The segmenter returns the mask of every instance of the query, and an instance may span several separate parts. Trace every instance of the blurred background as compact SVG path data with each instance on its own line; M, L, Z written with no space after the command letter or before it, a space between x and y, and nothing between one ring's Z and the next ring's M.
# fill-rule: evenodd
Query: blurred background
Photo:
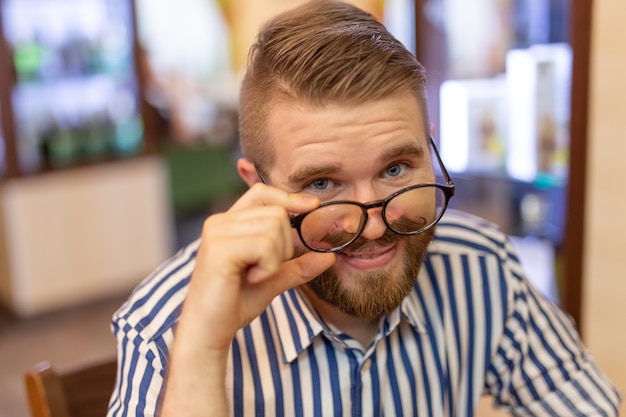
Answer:
M304 1L297 0L0 0L0 416L27 416L21 373L40 360L49 359L61 367L115 355L115 343L108 329L111 314L142 279L181 246L197 238L204 218L211 212L224 209L245 190L233 163L238 158L237 113L238 86L249 48L261 23L273 14ZM626 338L618 318L626 284L618 276L624 266L625 221L615 221L624 210L625 191L612 180L625 170L618 158L624 150L625 117L618 112L626 89L622 75L626 66L619 22L625 13L607 0L475 0L351 0L379 18L426 65L432 127L444 161L458 187L451 206L480 215L500 225L511 236L529 276L538 289L569 312L582 329L585 340L617 383L626 386Z

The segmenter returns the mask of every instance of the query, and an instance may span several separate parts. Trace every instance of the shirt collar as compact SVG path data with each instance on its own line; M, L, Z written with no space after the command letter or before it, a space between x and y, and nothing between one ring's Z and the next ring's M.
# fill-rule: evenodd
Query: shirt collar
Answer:
M274 323L281 346L283 363L288 363L293 361L299 354L310 346L314 338L320 334L324 329L322 324L300 291L296 289L290 289L275 298L269 306L270 315L273 317Z
M268 308L274 323L281 346L283 363L289 363L293 361L312 344L314 339L328 329L321 321L319 317L303 294L298 289L290 289L274 299ZM386 326L382 326L382 331L388 334L392 330L404 319L418 332L422 333L426 331L421 309L417 308L418 298L415 289L403 301L397 310L389 314ZM383 336L378 334L377 338Z

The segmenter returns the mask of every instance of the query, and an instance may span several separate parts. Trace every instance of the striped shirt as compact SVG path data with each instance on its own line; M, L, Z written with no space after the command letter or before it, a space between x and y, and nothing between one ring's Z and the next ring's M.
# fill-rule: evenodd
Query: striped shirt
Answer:
M451 210L439 224L413 290L395 311L381 320L378 334L367 350L349 336L326 324L320 319L299 290L293 289L278 296L258 318L237 333L231 347L226 384L232 414L236 416L296 416L311 417L334 416L472 416L481 394L493 395L496 405L522 416L616 416L621 395L597 366L582 344L569 317L555 305L543 298L528 282L506 236L490 223ZM193 268L198 241L182 250L144 281L114 316L112 327L118 341L118 376L108 411L108 417L155 415L161 396L175 326Z

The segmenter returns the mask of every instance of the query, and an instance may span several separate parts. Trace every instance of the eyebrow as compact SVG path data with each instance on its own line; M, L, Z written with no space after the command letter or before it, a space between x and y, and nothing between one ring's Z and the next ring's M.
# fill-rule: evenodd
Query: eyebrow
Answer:
M298 184L309 178L329 176L338 172L341 170L341 165L337 164L327 164L329 165L317 166L305 166L298 169L290 175L287 180L287 184ZM423 147L415 143L406 143L389 149L382 154L378 159L381 164L383 164L388 161L403 156L411 156L421 158L423 157L425 153Z
M423 147L416 143L407 143L391 148L383 153L383 155L379 158L379 162L383 163L389 160L404 156L412 156L420 158L423 158L425 152Z
M288 177L287 182L291 184L298 184L307 178L328 176L340 171L340 166L332 164L333 165L317 166L307 166L300 168L294 172Z

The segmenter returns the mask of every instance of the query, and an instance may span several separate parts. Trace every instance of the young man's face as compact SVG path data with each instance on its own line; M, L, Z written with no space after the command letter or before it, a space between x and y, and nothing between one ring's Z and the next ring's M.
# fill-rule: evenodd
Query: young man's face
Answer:
M381 100L356 106L331 106L316 108L300 106L295 103L282 103L273 108L269 125L270 138L274 148L275 164L269 171L267 180L273 185L286 191L314 195L322 201L350 200L365 203L383 199L394 192L411 185L434 181L434 174L430 157L429 139L425 132L421 110L415 97L407 92ZM397 235L388 229L381 216L381 208L368 210L369 217L360 239L337 254L337 261L332 268L308 285L318 297L337 306L345 312L367 320L374 320L396 308L411 289L423 260L426 248L432 237L432 231L409 237ZM295 236L297 255L306 251L299 238Z

